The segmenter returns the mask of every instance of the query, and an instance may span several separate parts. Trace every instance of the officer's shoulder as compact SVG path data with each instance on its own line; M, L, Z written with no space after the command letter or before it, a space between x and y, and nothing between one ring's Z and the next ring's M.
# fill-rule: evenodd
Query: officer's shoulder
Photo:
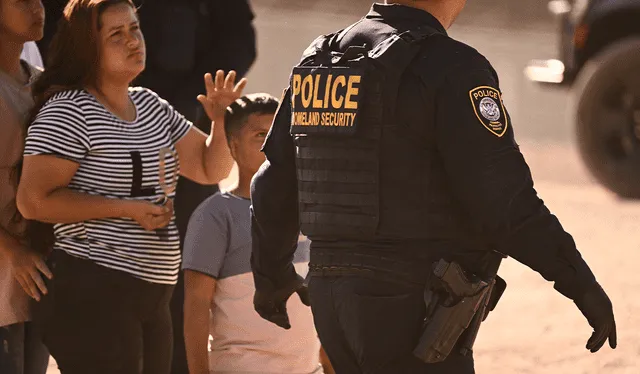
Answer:
M302 54L301 61L305 60L307 57L312 55L316 53L316 51L321 50L326 40L330 39L336 33L331 33L329 34L324 34L319 36L313 40L310 45L306 48Z
M304 51L302 55L301 61L304 61L308 57L323 49L328 47L328 43L332 38L336 37L340 34L349 30L356 26L365 20L364 17L358 21L352 24L347 27L327 34L323 34L315 38L311 43Z
M439 72L445 71L450 74L457 74L462 71L483 70L487 71L489 74L496 75L495 71L491 63L483 54L473 47L463 42L442 34L441 36L431 38L421 54L422 65L426 63L431 65L439 63L441 66L436 68ZM433 59L435 53L439 58Z

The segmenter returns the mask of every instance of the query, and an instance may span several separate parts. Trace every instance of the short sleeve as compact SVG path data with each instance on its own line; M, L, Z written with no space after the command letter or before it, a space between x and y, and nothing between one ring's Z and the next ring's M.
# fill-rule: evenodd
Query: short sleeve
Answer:
M158 98L161 107L164 112L167 120L170 127L170 134L172 143L175 144L181 140L189 131L193 125L167 101L163 99L156 95Z
M60 99L50 101L42 107L28 131L24 152L24 156L37 155L52 155L80 163L90 150L90 139L87 129L86 120L82 108L71 99Z
M214 278L218 278L222 269L229 245L228 234L228 220L224 206L215 199L210 198L204 201L194 212L190 218L184 244L183 257L183 262L182 266L183 270L194 270L208 275Z

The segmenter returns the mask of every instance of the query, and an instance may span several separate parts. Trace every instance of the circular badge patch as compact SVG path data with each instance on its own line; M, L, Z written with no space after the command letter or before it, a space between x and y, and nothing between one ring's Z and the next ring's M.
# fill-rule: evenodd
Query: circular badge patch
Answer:
M496 136L501 137L506 133L508 126L508 116L503 105L501 95L498 89L488 86L480 86L470 90L469 95L473 109L477 118L484 127Z
M500 109L497 103L493 99L489 97L485 97L480 101L479 106L480 112L482 116L490 121L498 121L501 116Z

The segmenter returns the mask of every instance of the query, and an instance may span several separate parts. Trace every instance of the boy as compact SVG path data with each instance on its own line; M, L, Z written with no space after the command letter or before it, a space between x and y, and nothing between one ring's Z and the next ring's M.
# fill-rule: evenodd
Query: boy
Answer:
M46 290L41 273L50 278L51 274L41 256L27 246L26 222L17 210L16 198L19 170L23 150L26 124L30 110L34 106L30 87L40 71L20 59L25 43L42 39L44 24L44 10L40 0L17 1L13 0L0 0L0 77L0 152L0 374L45 374L49 356L47 351L30 323L29 296L37 301Z
M320 347L310 309L297 298L292 298L287 305L293 328L285 331L260 318L253 308L254 285L250 266L251 246L250 221L250 181L265 159L260 151L278 106L278 100L268 94L254 94L241 97L227 109L224 125L231 153L238 166L239 178L238 185L227 192L220 192L204 201L193 214L188 225L182 265L185 272L185 338L190 374L257 373L288 373L307 374L324 372L319 359ZM309 245L306 239L300 241L294 262L299 273L304 274L309 254ZM209 353L207 344L209 334L213 337Z

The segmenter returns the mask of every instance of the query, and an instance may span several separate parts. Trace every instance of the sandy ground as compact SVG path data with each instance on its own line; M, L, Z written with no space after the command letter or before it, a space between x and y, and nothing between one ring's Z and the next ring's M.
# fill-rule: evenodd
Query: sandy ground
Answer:
M599 352L593 355L584 348L591 330L586 321L572 303L554 291L550 284L524 266L510 259L506 262L499 273L509 284L506 294L481 331L476 348L477 373L540 373L551 374L640 373L640 317L637 313L640 302L637 297L640 278L637 268L640 239L637 234L637 224L640 217L640 204L619 201L597 186L579 187L539 182L538 190L554 213L558 215L566 229L572 233L581 251L612 300L617 321L619 346L615 351L606 346Z

